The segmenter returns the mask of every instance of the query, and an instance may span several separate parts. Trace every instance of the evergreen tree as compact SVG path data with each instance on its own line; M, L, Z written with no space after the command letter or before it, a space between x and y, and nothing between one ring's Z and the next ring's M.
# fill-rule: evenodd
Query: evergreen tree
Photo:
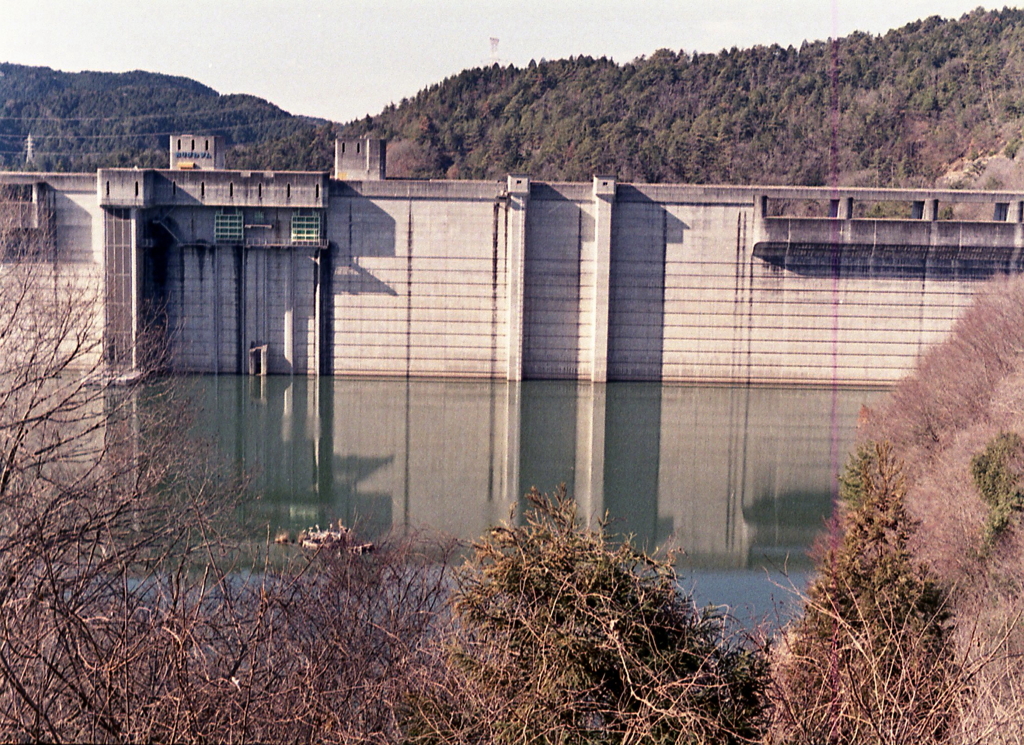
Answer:
M928 743L941 742L952 726L958 685L946 595L925 564L915 559L910 548L916 525L905 509L905 481L888 445L879 445L860 450L848 467L843 479L843 513L832 529L831 544L818 560L818 576L810 588L802 617L794 625L778 655L777 695L780 741L812 745L827 743Z
M975 456L971 462L971 472L983 500L989 509L984 531L984 540L987 547L993 546L1016 522L1019 514L1024 507L1024 491L1020 486L1020 467L1024 452L1024 441L1014 432L1002 432L988 444L983 452Z

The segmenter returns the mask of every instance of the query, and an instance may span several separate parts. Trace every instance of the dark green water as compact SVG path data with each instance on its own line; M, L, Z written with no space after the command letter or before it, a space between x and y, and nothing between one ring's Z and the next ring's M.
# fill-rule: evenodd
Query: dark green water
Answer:
M248 514L271 528L292 530L340 519L370 540L387 532L429 528L470 540L505 518L531 485L547 492L563 481L589 517L610 514L614 531L632 535L647 547L674 546L686 552L682 573L700 601L731 605L738 615L765 614L788 595L774 585L789 583L781 570L787 567L799 585L807 575L806 551L830 514L836 473L851 447L859 408L880 394L862 390L670 386L636 383L598 385L558 382L525 383L220 377L192 378L201 433L216 440L227 456L256 473Z

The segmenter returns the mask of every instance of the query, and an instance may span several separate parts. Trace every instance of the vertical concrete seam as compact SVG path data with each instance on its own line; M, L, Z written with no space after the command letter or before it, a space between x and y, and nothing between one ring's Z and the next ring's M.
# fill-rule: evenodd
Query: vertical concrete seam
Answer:
M246 259L245 254L246 250L244 244L237 246L235 253L235 282L236 304L236 374L244 374L247 368L247 360L245 296L245 290L246 274L245 269Z
M490 333L489 378L497 377L498 363L498 290L499 238L499 222L500 200L496 198L493 204L492 238L491 297L491 326Z
M214 249L214 254L212 270L212 278L214 290L212 320L213 328L212 332L213 340L212 371L215 375L220 373L220 322L221 316L220 299L221 295L219 266L221 254L219 249Z
M576 289L576 306L575 310L576 320L574 357L576 369L575 379L580 380L585 379L583 372L586 366L582 341L582 327L584 312L582 305L583 246L583 209L579 208L577 212Z
M668 315L666 311L666 305L668 274L667 268L668 256L668 243L669 209L668 205L662 205L662 241L660 261L661 265L661 276L659 306L660 310L660 316L658 320L661 326L660 332L658 336L659 346L657 353L657 361L658 365L657 378L660 382L665 376L665 350L666 344L665 340Z
M755 260L753 250L747 251L746 221L741 219L741 246L744 253L748 255L743 262L744 282L746 289L747 316L746 321L746 360L745 383L749 386L753 379L753 327L755 315L754 306L754 264ZM741 212L741 218L745 216Z
M406 292L407 290L406 313L405 356L405 374L407 379L411 374L412 332L413 289L413 203L410 199L408 203L407 223Z
M139 310L141 288L139 281L139 263L141 255L139 243L140 222L139 218L140 212L136 207L130 211L130 228L129 265L130 273L129 282L131 289L131 312L130 323L131 369L138 369L138 359L139 327L140 323Z
M736 241L734 261L734 281L732 345L732 369L729 376L737 380L743 377L744 346L743 337L744 305L743 299L745 258L743 252L741 233L741 215L737 214Z
M283 342L284 354L288 369L288 374L294 376L296 364L295 323L295 263L296 249L286 248L283 253L283 268L285 275L284 279L285 283L284 336Z

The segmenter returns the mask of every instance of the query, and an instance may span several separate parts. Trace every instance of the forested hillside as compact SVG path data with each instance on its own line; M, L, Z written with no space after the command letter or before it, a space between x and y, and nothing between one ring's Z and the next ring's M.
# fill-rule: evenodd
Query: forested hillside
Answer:
M388 138L390 175L408 177L497 178L514 171L549 180L586 180L596 173L614 174L623 181L819 184L1024 188L1024 180L1013 163L1021 144L1024 121L1024 10L986 11L979 9L956 21L932 17L879 36L858 32L837 41L806 42L798 48L773 46L706 54L662 50L625 64L586 57L466 70L378 114L345 126L295 117L253 96L223 96L195 81L150 73L63 73L44 68L0 65L0 167L83 171L102 165L164 166L168 133L187 131L224 135L229 145L228 167L330 170L335 132ZM25 164L25 140L32 133L35 161Z
M800 48L772 46L699 55L663 50L626 64L587 57L529 64L526 69L494 67L464 71L371 118L350 125L348 132L389 138L389 171L394 175L471 178L494 177L514 170L545 179L589 179L593 173L616 174L622 181L826 184L834 177L843 184L903 186L933 184L953 167L966 168L953 182L975 181L989 155L1017 152L1024 113L1024 10L977 11L955 21L929 18L879 36L857 32L836 42L803 43Z
M138 71L120 74L91 72L67 73L41 67L0 64L0 168L48 170L88 170L101 166L167 166L169 134L187 132L223 135L229 145L273 141L307 131L306 141L311 140L318 121L292 116L267 101L249 95L219 95L216 91L190 79ZM27 163L27 136L32 135L33 161Z

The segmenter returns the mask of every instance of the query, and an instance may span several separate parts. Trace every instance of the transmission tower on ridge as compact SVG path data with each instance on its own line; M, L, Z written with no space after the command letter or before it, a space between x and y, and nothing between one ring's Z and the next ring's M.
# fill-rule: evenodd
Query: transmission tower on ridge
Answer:
M499 38L494 37L490 37L490 64L500 64L500 60L498 52Z

